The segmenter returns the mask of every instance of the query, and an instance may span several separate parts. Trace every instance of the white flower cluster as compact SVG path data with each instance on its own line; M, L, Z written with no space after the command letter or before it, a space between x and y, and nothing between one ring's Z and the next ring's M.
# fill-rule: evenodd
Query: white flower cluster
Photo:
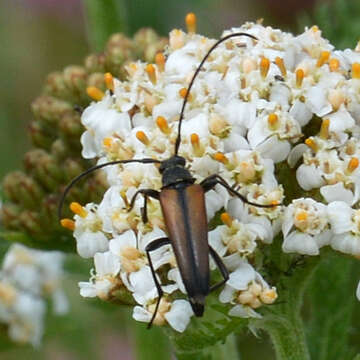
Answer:
M17 244L11 246L5 256L0 273L0 327L6 326L8 332L9 338L14 341L20 343L30 343L35 346L39 345L42 338L47 304L47 298L51 298L54 313L60 315L68 312L68 302L66 297L61 288L63 255L58 252L53 252L41 251L30 249L22 245Z
M290 175L287 181L317 196L318 202L310 198L293 199L289 206L257 207L245 204L218 185L206 194L207 217L209 221L222 209L221 219L224 224L209 232L209 242L222 258L230 272L230 278L220 295L220 301L233 304L230 315L245 316L260 316L253 310L262 305L274 302L277 296L276 289L269 286L251 264L260 243L268 244L283 230L283 251L318 256L320 248L326 245L345 253L360 257L360 212L351 207L359 201L360 111L360 53L358 49L337 51L322 35L316 25L297 36L259 24L249 23L224 32L223 36L239 31L254 35L258 40L245 37L234 37L219 45L212 53L200 72L191 91L183 122L179 152L187 161L187 167L197 182L212 174L218 174L250 201L258 204L273 205L283 203L284 191L275 174L275 164L283 162L291 174L297 165L296 177ZM215 41L190 31L172 30L166 54L158 54L155 64L133 63L127 65L128 80L121 82L108 76L108 90L102 99L91 104L82 114L82 122L87 129L81 137L84 158L99 158L99 164L112 160L151 158L163 160L173 156L180 110L190 81L198 65ZM161 177L156 164L132 164L104 168L110 185L101 204L71 205L76 215L73 225L79 254L84 257L94 257L95 270L89 283L80 283L81 295L109 299L119 287L129 290L138 304L133 311L136 320L149 321L154 310L157 294L144 249L151 240L167 236L159 201L148 200L148 224L140 221L144 201L139 195L132 210L128 212L129 201L139 188L161 190ZM184 331L192 313L189 303L183 299L185 291L170 245L153 252L152 258L165 292L155 324L167 323L179 331Z

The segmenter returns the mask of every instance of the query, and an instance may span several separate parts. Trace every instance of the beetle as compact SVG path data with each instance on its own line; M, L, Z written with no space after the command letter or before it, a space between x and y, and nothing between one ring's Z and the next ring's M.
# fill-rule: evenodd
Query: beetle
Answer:
M251 202L231 186L217 173L209 176L197 184L191 174L186 168L186 159L178 155L181 139L181 127L186 106L192 86L203 65L213 50L221 43L233 37L244 36L257 40L255 36L245 33L239 32L230 34L220 39L211 47L198 66L189 84L182 106L179 119L177 136L175 144L174 155L163 161L147 158L112 161L92 167L81 174L70 182L63 193L59 206L59 218L61 218L61 213L65 198L72 186L85 176L94 171L109 165L132 163L136 162L145 164L152 163L159 164L159 170L162 176L162 186L160 191L152 189L140 189L133 195L128 208L129 212L133 207L137 196L141 194L144 198L144 205L141 211L142 220L145 224L148 220L147 211L147 202L149 197L160 201L162 212L167 230L168 236L154 240L146 246L146 252L154 282L158 292L158 298L154 312L148 326L150 328L156 316L163 293L151 260L151 252L165 245L171 244L176 260L193 312L197 317L201 317L204 312L206 295L223 285L229 279L229 273L221 258L217 253L208 243L208 229L205 200L205 193L213 188L218 184L222 186L231 194L239 198L244 202L254 206L267 208L276 206L279 204L264 205ZM223 278L219 283L210 286L209 254L212 257Z

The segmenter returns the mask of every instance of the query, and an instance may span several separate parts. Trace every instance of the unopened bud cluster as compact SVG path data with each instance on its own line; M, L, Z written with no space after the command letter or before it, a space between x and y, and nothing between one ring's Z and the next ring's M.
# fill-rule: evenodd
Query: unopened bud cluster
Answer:
M32 104L32 110L34 118L30 125L29 130L33 148L24 155L24 170L12 172L6 175L2 182L3 193L5 198L1 213L2 224L7 230L24 232L38 240L54 239L64 233L58 222L56 212L60 197L65 187L72 179L90 166L91 162L82 158L81 153L80 137L84 130L80 120L81 113L92 99L92 89L96 89L101 94L106 88L106 74L110 73L122 79L124 75L124 67L128 62L140 59L146 61L153 61L157 52L163 49L167 42L167 38L161 38L151 29L140 29L131 40L121 33L112 35L107 42L103 53L89 55L85 60L83 65L69 65L62 71L57 71L48 75L42 94ZM81 184L72 192L73 197L82 202L100 200L106 182L101 174L96 174ZM52 248L62 248L61 240L45 246Z

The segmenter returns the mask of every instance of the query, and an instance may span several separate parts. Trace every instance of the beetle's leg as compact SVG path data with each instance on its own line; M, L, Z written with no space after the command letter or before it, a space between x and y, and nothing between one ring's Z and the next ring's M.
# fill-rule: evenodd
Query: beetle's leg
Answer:
M158 293L158 300L156 304L155 310L151 319L147 327L148 329L151 327L154 320L156 316L161 299L163 295L163 291L162 290L159 282L156 276L156 273L151 260L150 253L150 252L155 250L163 246L164 245L170 244L170 239L165 237L164 238L160 238L153 241L148 244L145 249L150 267L151 271Z
M128 210L130 212L134 206L136 198L138 194L142 194L144 197L144 206L141 210L141 214L143 223L147 223L148 222L147 211L147 198L150 197L159 200L159 195L161 194L157 191L152 189L141 189L137 191L136 191L131 200Z
M223 179L220 175L216 174L213 174L203 180L200 184L203 188L205 192L206 192L214 188L217 184L221 185L227 189L231 194L236 196L242 200L243 202L253 206L265 208L271 208L275 206L282 205L280 204L271 204L267 205L254 203L250 201L244 196L237 191L228 184L225 179Z
M210 288L210 292L211 292L217 289L223 285L229 278L229 274L228 270L223 262L221 258L213 248L209 245L210 254L220 271L224 279L218 283L211 286Z

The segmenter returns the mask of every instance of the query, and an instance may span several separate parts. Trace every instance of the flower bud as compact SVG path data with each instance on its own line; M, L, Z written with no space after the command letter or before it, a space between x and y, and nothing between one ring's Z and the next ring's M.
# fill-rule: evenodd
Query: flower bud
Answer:
M104 92L106 91L106 87L104 79L104 73L97 72L90 75L89 76L87 80L87 87L91 87L92 86L97 88Z
M57 161L60 161L64 159L69 155L70 149L66 145L62 139L58 139L54 141L51 146L51 153Z
M43 150L39 149L35 149L26 153L24 160L24 164L27 171L34 176L35 179L48 190L52 191L56 189L63 179L63 175L61 169L59 165L53 157Z
M87 75L86 71L83 67L74 65L72 65L65 68L63 74L64 72L64 80L66 84L69 89L75 96L80 98L80 99L85 97L85 94L84 94L86 86ZM73 101L76 99L72 99Z
M72 110L72 105L65 101L49 96L39 96L32 104L32 110L35 117L40 120L44 122L52 125L56 125L56 124L60 119L66 111Z
M39 185L37 184L35 180L20 171L15 171L6 175L4 179L2 185L4 192L5 196L14 202L23 206L28 209L34 209L38 207L43 195L43 191Z
M56 97L64 99L68 99L70 94L65 82L63 73L58 71L57 72L53 72L51 73L47 76L44 88L44 93L47 95Z
M91 54L85 58L84 64L85 68L88 73L103 72L105 72L105 55L103 54Z
M6 203L1 206L0 211L0 220L3 227L10 230L18 230L20 225L19 216L21 212L21 206L11 203Z
M68 111L63 115L59 122L59 129L64 137L67 138L76 138L77 142L78 142L80 137L84 130L84 128L80 120L80 116L77 112L73 111Z
M128 60L133 58L133 54L134 50L133 45L131 40L127 38L124 34L120 33L112 35L109 40L106 46L105 52L106 60L106 66L109 72L118 77L122 73L121 68L124 63Z
M43 228L43 227L40 220L40 214L35 211L27 210L23 210L25 211L22 211L19 217L20 225L20 227L30 234L37 234L42 232Z
M33 145L41 148L48 149L50 148L52 143L55 139L55 135L54 135L53 131L49 131L49 127L42 123L38 121L32 121L29 126L29 133L31 141Z

